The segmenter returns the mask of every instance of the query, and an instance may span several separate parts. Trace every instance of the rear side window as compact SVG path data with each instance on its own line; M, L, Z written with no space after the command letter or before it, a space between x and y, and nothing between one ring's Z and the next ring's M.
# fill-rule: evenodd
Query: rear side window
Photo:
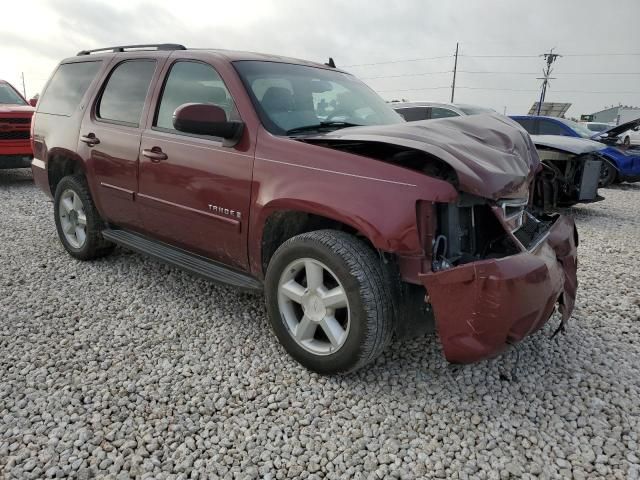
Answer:
M535 119L514 118L513 120L515 121L523 127L528 133L532 135L537 134L535 127Z
M542 118L539 122L539 134L544 135L563 135L567 136L568 135L564 127L553 121L547 120L542 120Z
M452 110L445 108L436 107L432 107L431 117L432 119L441 118L453 117L460 116L458 113Z
M235 106L230 94L218 73L210 66L204 63L189 61L181 61L173 65L167 78L163 91L156 119L154 126L164 129L174 130L173 121L173 114L178 107L187 103L204 103L216 105L224 109L228 120L235 120L239 119Z
M80 103L84 95L97 73L101 65L101 61L94 61L90 62L83 62L62 64L58 67L41 98L38 105L38 112L66 116L72 115Z
M147 94L154 73L156 61L152 60L131 60L119 64L111 73L102 94L96 112L97 117L103 120L138 127Z
M426 120L430 118L429 113L429 107L411 107L409 108L401 108L396 111L407 121L415 121Z

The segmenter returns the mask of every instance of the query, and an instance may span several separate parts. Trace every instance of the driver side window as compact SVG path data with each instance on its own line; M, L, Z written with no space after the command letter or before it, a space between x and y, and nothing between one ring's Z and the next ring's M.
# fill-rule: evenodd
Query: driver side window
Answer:
M229 120L238 120L239 116L232 98L218 73L209 65L200 62L188 61L180 61L173 65L167 77L154 123L154 126L162 129L175 130L173 123L173 114L178 107L187 103L200 103L211 104L221 107Z

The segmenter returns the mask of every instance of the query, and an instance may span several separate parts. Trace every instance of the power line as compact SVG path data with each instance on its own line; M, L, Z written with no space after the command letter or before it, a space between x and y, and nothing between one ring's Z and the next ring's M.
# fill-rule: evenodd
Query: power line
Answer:
M523 92L528 93L540 91L535 89L515 89L503 88L481 87L456 86L456 89L481 90L492 91ZM596 91L574 90L552 90L557 93L575 93L598 94L640 94L640 91ZM393 92L416 91L442 89L449 89L451 86L441 86L437 87L430 87L418 88L402 89L380 90L375 90L379 92Z
M358 77L362 80L368 80L392 78L412 77L427 76L431 75L452 73L454 70L447 70L445 71L412 73L392 75L386 75L371 77ZM475 71L459 70L458 68L457 73L476 74L488 74L511 75L536 75L540 72L518 72L496 71ZM560 75L640 75L640 72L564 72Z
M391 64L410 62L424 61L441 59L448 58L452 58L452 55L447 55L445 56L428 57L411 59L390 61L370 63L359 64L347 65L340 65L341 68L353 67L370 66L378 65Z
M476 58L537 58L540 56L538 55L478 55L460 54L459 56L463 57Z
M412 73L393 75L388 75L372 77L358 77L362 80L382 79L385 78L392 78L409 77L424 76L440 74L445 74L452 73L452 70L448 70L444 71L430 72Z
M381 90L377 90L375 91L382 92L395 92L412 91L431 90L444 89L448 89L452 87L448 86L440 86L438 87L425 87L421 88L399 89Z
M411 62L435 60L449 58L451 58L455 55L445 55L441 56L427 57L409 59L377 62L347 65L340 65L344 68L355 67L371 66ZM567 54L562 56L569 57L598 57L603 56L607 57L612 56L640 56L640 53L631 53L587 53ZM539 58L541 55L482 55L462 54L461 52L460 57L477 58Z
M640 75L640 72L562 72L561 75ZM459 73L478 74L490 74L513 75L535 75L540 72L508 72L504 71L500 72L496 71L474 71L458 70Z

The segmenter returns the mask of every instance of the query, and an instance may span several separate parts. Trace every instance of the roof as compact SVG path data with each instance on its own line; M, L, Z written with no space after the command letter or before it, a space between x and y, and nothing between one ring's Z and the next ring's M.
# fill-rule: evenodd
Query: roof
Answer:
M348 73L338 68L331 67L322 63L309 61L295 58L263 53L209 48L186 48L180 45L174 44L160 44L156 45L144 45L134 46L108 47L104 49L92 50L86 50L79 52L77 56L66 59L64 61L75 59L89 55L94 56L103 55L131 57L146 51L172 51L176 52L195 51L209 53L214 56L221 57L231 62L236 61L245 61L249 60L258 61L264 61L294 64L326 69ZM130 48L130 50L123 50L126 48ZM118 52L117 49L123 49Z

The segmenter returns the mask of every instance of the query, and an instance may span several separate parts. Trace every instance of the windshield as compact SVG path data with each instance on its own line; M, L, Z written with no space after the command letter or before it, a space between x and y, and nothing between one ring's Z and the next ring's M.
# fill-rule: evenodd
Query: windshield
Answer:
M23 98L7 83L0 83L0 104L17 105L27 105Z
M580 136L584 138L589 138L595 134L585 126L576 122L569 120L559 118L558 120L562 121L565 124Z
M374 125L403 123L404 121L389 105L366 85L351 75L337 71L294 64L260 61L236 61L234 65L240 76L266 129L277 135L292 133L313 132L315 125L318 130L342 128L357 125Z

